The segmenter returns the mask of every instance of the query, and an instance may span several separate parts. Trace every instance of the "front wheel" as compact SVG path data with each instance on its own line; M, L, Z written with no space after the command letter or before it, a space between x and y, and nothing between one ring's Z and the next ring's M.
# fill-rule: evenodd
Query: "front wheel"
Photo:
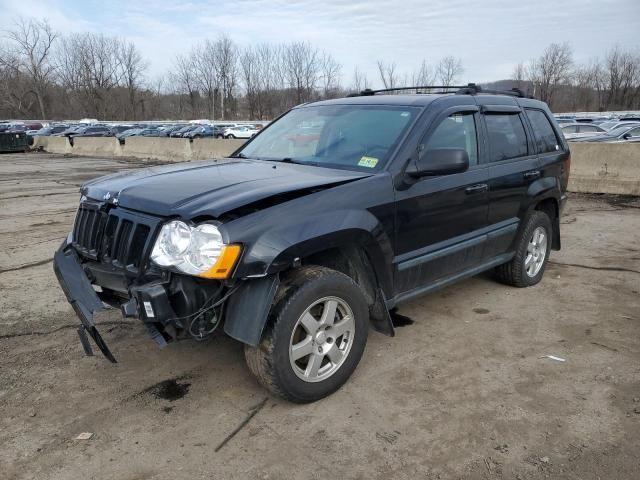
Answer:
M309 266L295 270L282 286L261 343L257 347L245 346L245 357L249 368L263 386L278 396L297 403L306 403L318 400L334 392L344 384L354 371L362 356L367 342L369 317L366 300L359 286L349 277L339 272L322 267Z
M232 134L228 134L226 138L229 139L233 139L237 138Z
M496 278L503 283L517 287L525 287L534 285L540 282L544 273L551 249L552 227L551 219L542 211L534 211L529 217L517 241L515 255L510 262L496 267L495 272Z

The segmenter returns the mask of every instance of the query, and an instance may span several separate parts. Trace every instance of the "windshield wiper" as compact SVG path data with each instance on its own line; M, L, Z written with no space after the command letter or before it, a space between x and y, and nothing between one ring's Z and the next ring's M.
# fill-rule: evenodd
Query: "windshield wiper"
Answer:
M286 157L278 160L276 160L282 163L298 164L302 164L305 163L298 160L296 160L290 157Z

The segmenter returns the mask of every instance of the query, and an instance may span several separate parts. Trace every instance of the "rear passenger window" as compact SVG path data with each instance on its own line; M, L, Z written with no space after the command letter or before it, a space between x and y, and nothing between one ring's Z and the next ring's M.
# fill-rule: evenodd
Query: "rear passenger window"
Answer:
M554 152L559 150L559 142L551 124L544 112L537 110L526 109L526 113L533 128L534 132L534 136L538 149L539 153ZM581 126L579 131L587 131L588 126ZM591 127L594 130L595 132L595 128Z
M484 115L486 123L489 143L489 162L496 162L528 155L527 140L523 124L519 114L490 113Z
M428 139L427 143L421 142L420 148L423 155L427 150L442 149L462 149L466 150L469 158L469 165L477 165L477 141L475 121L473 113L456 113L444 119Z

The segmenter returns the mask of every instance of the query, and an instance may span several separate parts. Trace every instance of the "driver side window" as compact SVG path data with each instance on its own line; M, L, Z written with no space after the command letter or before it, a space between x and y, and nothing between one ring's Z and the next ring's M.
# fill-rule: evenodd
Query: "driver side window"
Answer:
M470 112L468 113L455 113L444 119L428 138L424 138L419 146L420 154L421 158L428 150L441 149L461 149L466 150L469 158L469 165L477 165L478 161L477 135L474 114Z

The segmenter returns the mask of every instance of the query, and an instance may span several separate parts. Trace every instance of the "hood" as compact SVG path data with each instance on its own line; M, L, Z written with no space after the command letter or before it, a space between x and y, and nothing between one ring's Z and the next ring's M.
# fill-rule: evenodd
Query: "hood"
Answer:
M216 217L240 207L283 194L318 188L324 188L370 176L366 173L302 165L240 159L233 159L178 164L121 172L99 178L82 185L81 192L84 196L100 201L107 200L123 207L154 215L165 216L177 216L187 220L202 216Z

